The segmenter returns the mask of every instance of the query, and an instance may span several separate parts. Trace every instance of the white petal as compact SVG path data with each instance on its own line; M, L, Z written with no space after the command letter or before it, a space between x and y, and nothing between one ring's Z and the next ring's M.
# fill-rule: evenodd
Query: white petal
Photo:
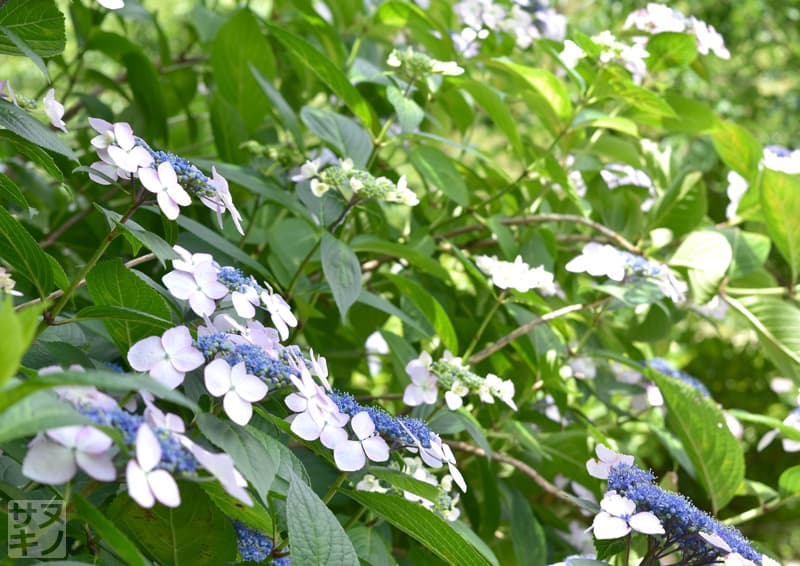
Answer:
M160 181L162 186L166 187L178 184L177 177L172 164L167 161L163 161L158 167L158 177Z
M293 420L290 427L293 433L304 440L311 441L316 440L319 436L324 425L318 422L307 412L297 414Z
M96 454L102 453L108 450L113 445L113 440L105 433L90 426L85 426L80 429L75 439L75 447L81 452Z
M307 399L301 395L296 393L292 393L285 398L284 401L287 406L291 411L296 412L302 412L306 411L307 405Z
M148 425L144 424L139 427L136 437L136 458L139 464L145 472L149 472L160 462L162 453L160 443L151 428Z
M113 131L116 143L127 152L135 146L135 141L132 130L129 124L125 122L121 122L113 124Z
M248 374L241 377L233 376L232 381L233 387L237 394L244 400L253 403L261 400L266 396L268 391L268 386L262 380L255 376Z
M157 194L163 191L163 187L160 181L155 169L147 168L141 168L138 172L139 179L146 190Z
M162 343L166 352L170 353L185 349L192 346L193 342L192 337L187 327L183 326L179 326L166 330L162 336Z
M607 463L615 462L618 456L618 454L602 444L597 444L595 451L600 461Z
M231 388L231 381L230 377L231 369L228 363L222 359L215 359L206 366L204 370L204 380L206 388L213 397L220 397L226 394Z
M593 529L595 538L602 540L621 538L629 533L631 529L627 522L623 519L611 515L602 511L594 518L593 525Z
M424 392L421 388L413 384L411 384L405 387L403 398L403 403L409 406L418 406L425 402L425 396Z
M632 529L641 533L648 534L665 534L665 531L659 519L652 512L639 512L630 517L629 522Z
M598 461L594 459L590 459L586 464L586 469L590 476L603 480L607 480L608 478L610 467L608 464Z
M234 308L239 316L246 319L253 318L255 315L255 308L244 293L234 292L231 297Z
M342 442L347 441L348 437L347 433L344 428L335 426L331 424L327 424L323 429L319 437L322 444L329 449L334 449Z
M180 210L178 205L167 192L159 192L157 195L158 206L169 220L176 220L180 214Z
M189 303L192 310L199 316L207 316L213 314L216 308L216 302L201 291L195 291L189 298Z
M243 399L234 391L229 391L225 396L223 400L223 405L225 412L234 423L244 426L249 422L252 417L253 410L251 404Z
M116 471L111 454L107 453L103 454L93 454L82 452L76 452L76 459L78 466L91 477L99 481L109 482L116 480Z
M631 500L612 491L606 494L601 501L600 504L601 509L606 512L618 517L629 516L635 512L635 503Z
M39 436L31 442L27 453L23 461L22 472L26 477L40 483L53 485L66 483L74 476L77 470L73 450L65 447L42 436Z
M69 426L59 427L47 430L46 435L52 440L68 448L74 448L77 444L77 438L81 431L84 427L80 425Z
M174 367L170 360L164 359L156 364L149 372L150 376L169 388L174 389L183 383L185 373L178 370Z
M388 460L390 451L387 443L381 436L373 436L362 441L363 448L368 458L372 461L379 462L383 462Z
M130 497L142 507L146 508L150 508L155 504L155 499L148 483L147 475L138 464L135 460L130 460L127 465L126 470L126 480Z
M366 456L360 442L348 440L338 444L334 450L334 457L337 468L343 471L356 471L362 469L366 462Z
M191 371L201 366L205 361L203 354L198 350L191 346L170 354L170 361L172 364L178 371L185 372Z
M180 506L180 494L177 484L172 476L165 470L159 469L152 472L147 475L147 481L153 494L157 500L165 506L174 508Z
M463 401L462 397L450 391L445 392L445 398L446 404L450 410L456 410L463 406Z
M763 451L779 434L779 429L773 429L765 434L758 443L757 447L757 451Z
M462 474L453 464L448 465L448 470L453 479L463 493L467 491L467 486Z
M134 370L141 371L148 371L158 363L162 361L166 358L166 353L163 347L161 337L156 336L152 336L139 341L132 346L128 352L127 358L129 363Z
M374 423L369 415L366 411L361 411L352 417L351 426L356 435L359 440L363 440L369 437L374 433L375 429Z
M108 155L118 167L123 170L130 173L135 173L139 167L138 163L136 161L129 153L117 146L114 145L107 147Z
M196 281L191 273L184 271L175 270L163 276L162 280L165 285L173 296L182 300L186 300L197 291L198 286Z
M88 120L92 128L99 134L104 134L113 128L113 125L109 122L103 119L91 117L89 117Z

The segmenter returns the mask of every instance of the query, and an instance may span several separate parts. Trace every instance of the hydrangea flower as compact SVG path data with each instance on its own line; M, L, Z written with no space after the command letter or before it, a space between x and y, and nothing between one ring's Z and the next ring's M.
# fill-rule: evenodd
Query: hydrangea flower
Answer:
M606 276L615 281L620 282L624 279L627 262L625 256L617 249L610 245L591 242L584 246L581 254L571 260L565 265L565 269L570 272L577 273L585 272L595 277Z
M117 123L113 125L114 144L108 145L105 151L116 166L120 169L130 174L137 174L140 168L149 168L154 161L152 156L147 149L138 143L129 124L124 123ZM102 154L98 153L102 158Z
M533 289L541 289L547 294L555 293L554 280L553 274L546 271L543 266L532 268L518 255L513 262L498 260L496 256L490 256L481 255L476 258L476 264L481 271L490 276L494 285L502 289L512 288L520 292L527 292Z
M210 394L215 397L223 397L223 405L225 412L232 421L244 427L250 420L252 416L252 403L262 400L267 395L268 387L265 383L255 376L248 374L244 363L240 362L232 367L223 359L216 359L209 363L204 370L205 385Z
M43 100L43 104L44 110L52 126L61 130L65 133L67 133L65 122L63 120L65 109L63 105L55 99L55 90L51 87L47 92Z
M289 335L289 328L295 328L298 323L297 319L292 312L290 307L283 297L275 293L269 288L262 291L260 297L262 303L270 314L273 324L279 333L282 340L286 340Z
M14 296L22 296L22 293L14 290L16 283L8 272L7 272L5 267L0 266L0 293L5 293Z
M188 300L192 310L200 316L206 316L212 314L216 308L216 301L225 297L229 292L228 288L218 281L218 269L212 262L202 262L195 265L192 271L177 269L163 276L162 280L172 295L181 300Z
M139 179L145 188L156 195L159 207L168 219L175 220L180 215L179 207L191 205L191 199L189 195L179 184L174 170L169 162L159 164L157 169L144 168L139 170Z
M189 331L184 325L167 330L161 337L152 336L139 341L130 348L127 357L128 361L134 370L147 372L152 377L168 387L173 389L182 383L185 373L200 367L205 361L202 353L193 346L193 340Z
M432 363L432 357L426 352L422 352L418 358L409 362L405 368L407 373L411 378L412 383L405 387L403 401L406 405L413 406L417 406L423 404L435 404L438 397L438 379L431 373L429 368Z
M646 511L636 512L636 504L632 501L614 491L608 491L600 503L601 511L595 516L592 526L595 537L600 540L620 538L627 535L632 530L649 535L664 534L664 529L660 521L653 513Z
M353 416L350 423L352 429L356 436L356 440L345 440L336 444L334 451L334 459L338 468L343 471L356 471L362 468L368 459L375 462L386 462L389 458L389 446L383 438L376 434L375 424L367 412L362 411Z
M302 439L309 441L320 439L323 445L330 449L334 449L342 442L347 441L347 433L343 428L349 420L349 416L340 412L335 403L329 398L327 394L313 379L310 373L302 361L298 361L297 366L300 371L300 378L293 376L291 379L297 390L286 397L285 402L288 408L296 414L291 417L291 430Z
M22 472L25 476L40 483L49 484L62 484L73 478L79 468L98 481L113 481L116 477L116 470L113 463L112 438L91 426L66 426L48 430L47 432L39 435L30 443L28 451L23 461Z
M590 459L586 464L586 469L590 476L604 480L608 479L609 473L612 468L620 464L628 465L632 465L634 461L633 455L619 454L609 449L602 444L598 444L595 450L598 459Z
M180 495L177 484L169 472L163 469L157 468L162 458L162 448L154 433L148 425L144 424L139 427L136 436L136 457L128 462L126 470L126 479L128 486L128 492L132 499L145 508L150 508L158 501L168 507L178 507L180 503Z

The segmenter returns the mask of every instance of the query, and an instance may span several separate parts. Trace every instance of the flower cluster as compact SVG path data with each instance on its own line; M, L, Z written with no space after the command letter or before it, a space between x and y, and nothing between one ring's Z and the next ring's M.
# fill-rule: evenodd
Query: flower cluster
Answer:
M272 566L290 566L291 563L287 548L277 549L273 540L257 530L237 520L233 522L234 529L236 534L239 553L243 561L268 564Z
M419 357L409 362L405 368L412 381L404 390L403 402L411 406L437 403L439 387L445 390L444 399L449 409L457 411L463 404L463 398L472 393L478 395L482 402L493 404L496 398L500 400L516 411L517 407L513 399L515 392L514 383L510 380L504 380L493 374L482 377L476 374L463 364L461 358L454 357L447 350L443 357L435 363L428 352L422 352Z
M213 167L211 180L195 166L186 160L167 152L154 150L143 140L134 135L130 124L123 122L111 123L98 118L89 118L89 123L97 134L91 141L99 159L90 166L89 178L99 184L108 185L119 179L138 178L145 190L155 195L159 207L167 218L174 220L180 215L180 207L191 205L191 195L195 196L206 206L216 212L221 227L222 215L226 210L230 213L238 231L243 234L241 223L242 217L234 205L227 182Z
M398 70L399 74L408 81L413 81L419 78L426 77L432 75L457 76L463 74L464 70L456 63L452 61L439 61L424 54L416 51L409 46L405 51L395 49L391 52L386 61L387 65Z
M611 31L606 30L590 38L599 50L598 61L603 64L617 63L629 71L635 84L641 84L647 73L647 65L645 59L650 56L645 47L646 38L635 38L631 44L620 41ZM567 67L574 68L580 61L589 55L572 40L565 40L564 48L560 55L561 60Z
M606 276L615 282L621 282L627 278L629 282L635 282L639 277L654 281L665 296L677 303L683 303L686 299L685 293L687 288L666 265L648 260L643 257L626 251L622 251L610 245L591 242L584 246L581 254L568 262L565 267L566 270L575 273L581 273L585 272L595 277Z
M769 145L764 147L762 159L759 166L775 171L791 174L800 174L800 150L791 150L777 145ZM739 204L749 187L749 182L735 171L729 171L728 176L728 186L726 191L729 201L726 211L726 216L730 221L736 218Z
M403 457L402 472L418 480L438 488L438 498L432 501L409 491L395 488L370 474L365 474L355 486L357 490L380 493L401 494L409 501L419 503L428 509L437 513L448 521L456 521L461 514L458 505L461 495L453 490L454 478L446 473L440 480L426 468L419 457ZM398 468L393 462L391 467Z
M14 290L16 283L11 276L6 270L5 267L0 266L0 293L3 293L16 296L22 296L22 293Z
M340 193L348 200L355 197L367 199L372 198L388 202L404 204L410 206L416 206L419 202L417 195L407 187L406 176L401 176L396 183L385 177L375 177L367 171L355 169L352 160L346 159L320 170L324 165L322 157L307 161L301 168L299 173L291 177L292 181L297 182L310 181L310 189L315 196L321 197L327 192L332 189Z
M502 289L512 288L524 293L537 288L545 295L552 295L557 293L553 274L545 270L543 266L532 268L517 255L514 262L498 260L496 256L481 255L476 257L476 264L481 271L491 277L493 284Z
M452 7L463 30L453 36L454 43L466 58L477 54L479 47L477 40L485 39L492 32L499 31L508 33L514 37L517 46L521 49L527 49L535 40L543 38L558 41L562 41L566 33L566 18L550 7L548 0L513 0L509 2L499 2L492 0L461 0Z
M597 449L598 459L587 462L587 469L590 475L608 481L608 491L600 505L602 510L595 518L593 526L595 537L609 539L625 536L632 530L659 537L651 541L657 559L680 553L682 564L695 565L709 564L722 561L728 564L739 564L772 566L777 564L774 560L757 552L736 528L723 525L693 505L686 497L663 489L654 483L654 475L637 467L632 456L618 454L598 444Z

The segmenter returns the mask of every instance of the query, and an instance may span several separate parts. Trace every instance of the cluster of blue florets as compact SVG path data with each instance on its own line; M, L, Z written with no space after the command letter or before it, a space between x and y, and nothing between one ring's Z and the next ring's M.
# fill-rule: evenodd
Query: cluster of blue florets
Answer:
M259 531L250 527L239 521L234 521L233 525L237 536L238 548L243 561L262 563L270 559L274 548L274 541ZM269 563L273 566L290 566L290 559L288 556L280 556L272 559Z
M218 281L230 290L234 292L244 292L245 287L251 287L260 293L261 289L254 277L247 275L241 270L237 268L228 266L224 266L219 271L217 277Z
M379 407L360 405L350 393L333 390L327 394L342 413L352 416L363 411L368 413L375 425L376 429L385 439L401 445L415 445L417 440L424 448L430 448L431 433L427 425L418 419L402 416L395 417Z
M104 409L89 405L78 406L78 411L98 425L110 427L120 432L124 442L131 450L135 450L137 432L144 422L144 418L120 408ZM192 474L196 471L198 464L193 455L183 446L175 435L169 430L149 425L154 432L161 448L161 460L158 467L171 472L180 472L186 474Z
M610 469L607 486L634 502L637 510L652 512L661 521L666 533L663 545L666 550L675 545L682 553L682 563L695 564L715 562L721 552L699 535L700 532L718 536L728 544L732 551L757 563L761 562L761 555L755 551L745 537L734 527L723 525L704 512L693 505L689 499L677 493L666 491L655 484L653 474L633 466L618 464Z
M292 375L299 377L299 373L292 365L290 359L297 349L290 347L282 348L276 357L270 355L257 345L245 343L241 344L232 344L227 333L215 333L198 337L194 344L209 361L218 355L232 366L243 361L249 374L256 375L272 386L289 384Z
M179 184L189 193L199 197L213 198L217 193L216 189L209 178L193 164L187 160L169 152L158 150L154 150L145 142L137 138L138 143L147 149L149 153L153 156L154 162L153 166L157 168L162 162L169 162L172 166L176 174Z
M648 366L658 372L675 378L693 387L699 391L703 397L711 397L710 391L700 380L681 370L674 369L667 361L661 358L654 358L646 362Z

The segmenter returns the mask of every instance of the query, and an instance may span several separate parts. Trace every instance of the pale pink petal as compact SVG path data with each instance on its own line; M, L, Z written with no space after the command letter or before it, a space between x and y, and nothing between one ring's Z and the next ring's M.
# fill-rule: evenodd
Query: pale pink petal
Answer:
M182 300L187 300L197 291L198 285L193 275L186 271L181 271L175 270L163 276L162 280L165 285L173 296Z
M187 327L183 326L178 326L168 329L162 336L162 343L166 352L171 353L193 346L193 339Z
M456 484L461 490L463 492L467 492L467 486L462 474L454 465L450 464L448 466L448 470L453 479Z
M129 494L132 499L142 507L146 508L150 508L155 504L155 499L148 483L147 475L135 460L130 460L127 465L126 470L126 480Z
M215 397L220 397L226 394L231 388L231 369L228 363L222 359L215 359L207 365L204 371L204 377L205 385L210 394Z
M148 425L144 424L139 427L136 437L136 458L139 464L146 473L154 469L156 465L160 462L162 453L160 443L151 428Z
M327 424L323 429L319 437L322 444L329 449L335 449L339 443L347 441L348 437L347 433L343 428L329 424Z
M126 151L117 146L114 145L107 147L108 155L118 167L123 170L130 173L135 173L139 167L139 165L135 159Z
M422 389L422 401L426 404L435 404L438 398L438 389L434 387L429 389Z
M217 280L218 272L216 268L210 263L204 263L197 266L194 272L194 277L198 285L202 289L205 294L214 299L220 299L224 297L228 294L229 290Z
M79 451L94 454L102 453L108 450L113 444L113 440L105 433L90 426L83 426L78 433L75 440L75 446Z
M77 444L77 438L84 426L80 425L53 428L46 431L46 435L51 439L68 448L74 448Z
M135 163L137 168L146 168L151 166L154 161L154 159L150 153L142 146L135 146L129 153L131 160Z
M607 493L600 502L600 506L602 510L615 516L620 517L629 516L635 512L635 503L631 500L612 491Z
M135 146L135 141L132 130L129 124L124 122L122 122L113 124L114 137L117 144L127 152Z
M182 350L175 352L170 355L170 360L177 370L184 372L191 371L201 366L205 361L203 354L198 350L192 347L187 347Z
M178 183L176 174L172 165L172 164L167 161L163 161L158 167L158 177L163 187L167 187L174 185Z
M758 443L757 447L757 451L763 451L779 434L779 429L773 429L765 434Z
M369 415L366 411L361 411L352 417L351 426L356 435L359 440L363 440L369 437L374 433L375 429L374 423Z
M151 377L170 389L174 389L182 383L186 374L180 371L175 368L169 359L164 359L151 368L149 373Z
M231 297L233 305L238 315L243 318L252 318L255 314L255 307L244 293L234 292Z
M334 458L337 468L342 471L357 471L364 467L366 460L366 456L362 447L361 442L348 440L338 443L334 450Z
M30 444L22 466L22 473L29 479L45 484L53 485L66 483L74 476L77 470L74 455L72 449L65 447L42 436L38 436Z
M180 506L180 494L177 484L172 476L165 470L159 469L151 472L147 475L147 479L150 489L157 500L164 505L173 508Z
M162 338L157 336L152 336L139 341L132 346L128 352L127 359L133 369L139 371L148 371L158 363L166 359L167 355L162 344Z
M89 117L88 120L91 126L97 133L102 135L113 128L113 124L103 119L91 117Z
M177 219L180 213L179 205L174 201L167 192L159 192L157 195L158 206L169 220L173 220Z
M176 203L181 206L187 206L191 205L191 197L180 185L176 184L174 185L168 185L166 189L167 193L172 200Z
M630 517L629 522L632 529L638 532L651 535L658 534L665 534L665 531L659 519L652 512L639 512Z
M421 388L413 384L411 384L405 387L403 398L403 403L410 406L418 406L425 402L425 396L424 392Z
M76 454L76 460L79 467L91 477L99 481L109 482L116 480L116 469L113 463L112 455L108 453L102 454L92 454L78 451Z
M607 481L610 469L609 465L598 461L594 459L590 459L586 464L586 469L590 476Z
M213 314L216 308L216 302L201 291L198 290L189 297L189 303L193 312L200 316L207 316Z
M261 379L252 375L246 374L242 376L232 375L232 385L238 395L244 400L251 402L256 402L261 400L267 395L268 387Z
M304 397L296 393L292 393L285 398L284 401L287 406L291 411L296 412L302 412L306 410L307 406L307 399Z
M615 462L618 456L618 454L602 444L597 444L595 451L600 461L607 463Z
M631 529L627 522L623 519L611 515L602 510L594 519L593 524L593 529L595 538L602 540L621 538L629 533Z
M243 399L234 391L229 391L225 396L223 400L223 405L225 412L234 423L244 426L249 422L252 417L253 410L251 404Z
M163 188L161 183L155 170L148 168L143 168L138 171L139 179L146 190L157 194L162 192Z
M294 434L307 441L312 441L318 439L324 425L315 420L307 411L296 415L291 423L291 429Z
M381 436L373 436L362 441L363 448L368 458L372 461L379 462L383 462L388 460L390 451L387 443Z

